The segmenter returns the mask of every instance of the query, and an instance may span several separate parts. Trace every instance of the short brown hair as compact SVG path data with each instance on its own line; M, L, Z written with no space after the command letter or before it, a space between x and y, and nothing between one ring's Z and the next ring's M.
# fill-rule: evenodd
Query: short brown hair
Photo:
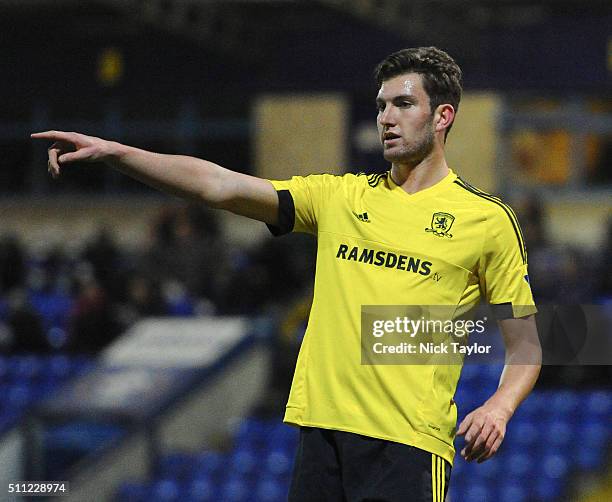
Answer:
M432 112L441 104L451 104L457 113L462 91L462 73L460 68L454 60L445 52L435 47L417 47L404 49L389 55L377 65L374 74L377 85L380 87L385 80L407 73L417 73L422 75L424 88L430 99L430 107ZM445 133L445 138L452 126L451 122Z

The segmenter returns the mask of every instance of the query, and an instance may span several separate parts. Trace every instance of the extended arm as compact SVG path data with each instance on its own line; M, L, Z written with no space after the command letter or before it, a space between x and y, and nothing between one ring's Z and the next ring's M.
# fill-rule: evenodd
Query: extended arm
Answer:
M541 366L541 349L534 314L523 318L507 319L499 322L506 350L505 364L497 391L480 407L468 414L459 426L457 435L465 435L466 445L461 453L468 461L476 459L480 462L487 460L496 453L504 438L507 424L520 404L529 394L538 378Z
M103 139L71 132L49 131L32 134L32 138L55 141L48 151L48 168L53 177L59 176L61 167L72 162L103 162L119 171L155 188L182 197L204 203L210 207L223 209L274 225L278 218L278 198L275 190L271 183L262 179L232 171L208 161L186 156L154 153Z

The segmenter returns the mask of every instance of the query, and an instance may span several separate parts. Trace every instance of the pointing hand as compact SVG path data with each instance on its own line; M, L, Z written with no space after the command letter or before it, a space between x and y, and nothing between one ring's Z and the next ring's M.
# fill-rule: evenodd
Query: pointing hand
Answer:
M109 147L110 142L102 139L73 132L53 131L48 131L31 134L31 138L48 140L55 142L48 148L48 172L56 179L60 174L60 169L63 164L79 161L88 162L103 161L109 155L110 151Z

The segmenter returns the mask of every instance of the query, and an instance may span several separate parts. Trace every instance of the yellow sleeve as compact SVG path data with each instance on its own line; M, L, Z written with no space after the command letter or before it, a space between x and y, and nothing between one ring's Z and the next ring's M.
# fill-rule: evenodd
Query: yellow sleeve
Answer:
M274 235L282 235L293 231L316 234L318 226L319 215L340 185L342 177L328 174L304 176L295 176L288 180L282 181L270 180L279 195L279 222L277 226L267 225Z
M493 306L498 318L512 318L522 317L537 312L530 286L527 265L527 253L520 227L515 215L510 207L500 202L492 210L487 219L487 234L485 238L479 269L480 284L481 289L489 304Z

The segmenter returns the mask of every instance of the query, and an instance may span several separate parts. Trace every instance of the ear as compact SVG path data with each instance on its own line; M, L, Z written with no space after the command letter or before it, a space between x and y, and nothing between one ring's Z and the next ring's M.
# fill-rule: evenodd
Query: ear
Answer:
M447 129L453 122L455 115L455 110L451 104L441 104L436 108L434 116L435 132L441 132Z

